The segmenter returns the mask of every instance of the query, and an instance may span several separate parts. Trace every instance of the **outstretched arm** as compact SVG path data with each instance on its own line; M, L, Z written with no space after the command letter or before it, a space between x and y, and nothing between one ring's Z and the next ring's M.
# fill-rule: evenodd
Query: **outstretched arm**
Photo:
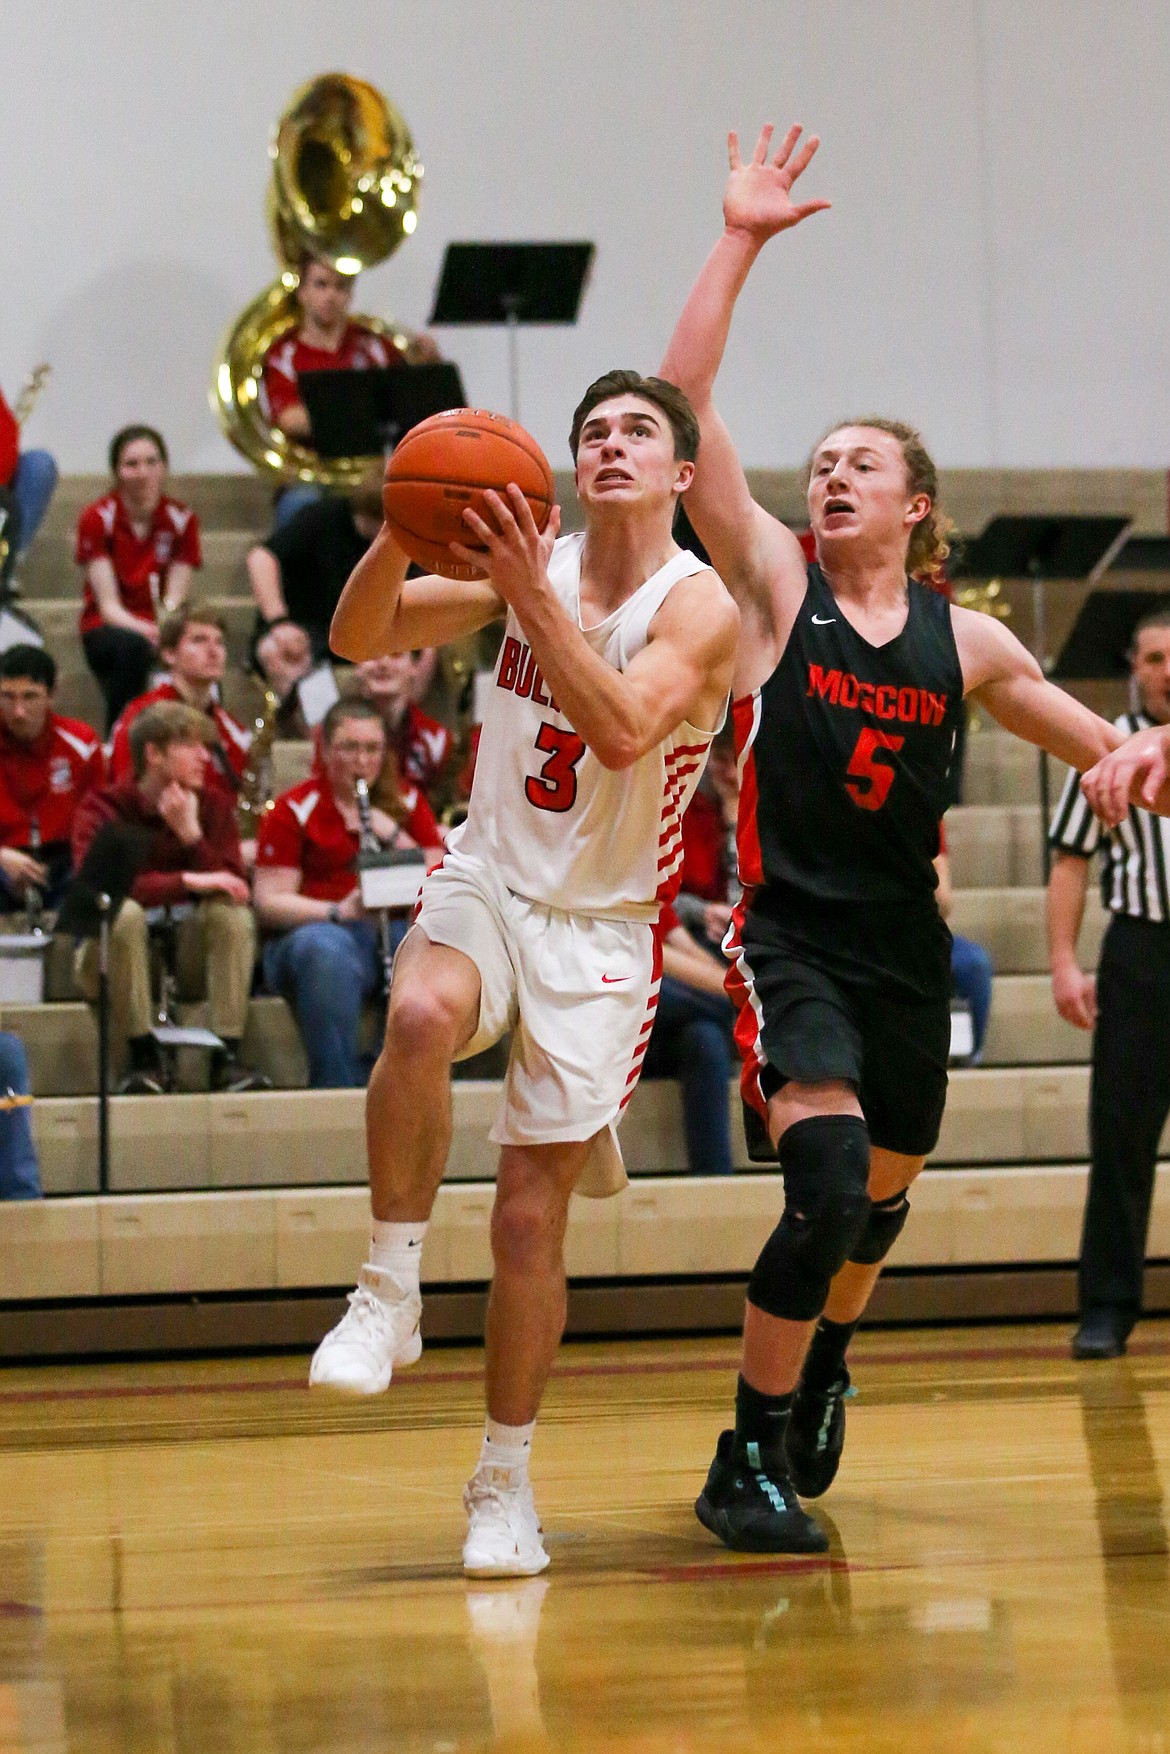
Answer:
M1123 735L1098 715L1047 680L1034 656L999 621L971 610L952 608L953 626L963 672L966 695L980 702L1003 727L1083 772L1120 744Z
M831 205L822 198L794 204L790 189L811 161L820 141L814 135L797 151L800 127L791 127L773 158L767 158L773 129L768 124L762 129L751 162L743 164L736 133L728 135L730 172L723 203L725 229L695 282L660 367L661 375L684 389L700 420L701 444L695 482L686 499L688 513L720 574L737 597L765 600L771 575L791 573L793 584L804 590L804 561L795 537L754 503L729 433L712 402L713 386L725 349L736 300L763 245L770 238Z
M1110 827L1116 826L1126 817L1131 803L1170 816L1170 726L1156 726L1139 731L1124 741L1114 753L1099 761L1082 779L1082 789L1094 812Z
M384 525L348 579L332 617L329 646L337 656L358 662L375 657L440 645L474 632L503 615L505 605L489 580L458 581L432 575L406 581L409 561Z

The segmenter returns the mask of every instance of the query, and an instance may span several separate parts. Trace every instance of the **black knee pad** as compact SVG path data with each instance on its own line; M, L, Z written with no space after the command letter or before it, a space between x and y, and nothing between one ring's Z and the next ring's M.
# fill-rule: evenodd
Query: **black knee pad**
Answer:
M873 1265L885 1260L908 1218L909 1206L907 1191L903 1190L887 1199L873 1202L866 1223L849 1255L850 1261L858 1264Z
M869 1167L869 1138L865 1122L855 1115L814 1116L787 1129L780 1142L779 1154L785 1187L784 1215L761 1252L749 1281L748 1300L768 1314L788 1320L813 1320L822 1312L833 1276L853 1254L857 1240L866 1226L871 1204L866 1191Z

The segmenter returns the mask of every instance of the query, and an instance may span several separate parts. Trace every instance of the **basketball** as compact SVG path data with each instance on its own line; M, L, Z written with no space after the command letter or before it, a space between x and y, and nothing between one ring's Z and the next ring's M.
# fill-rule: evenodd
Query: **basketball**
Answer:
M461 515L469 507L491 524L492 520L483 495L490 488L502 494L514 482L525 496L539 531L546 527L555 496L551 469L539 445L519 424L502 415L464 407L432 416L408 431L387 462L382 498L385 518L396 541L411 560L430 571L452 579L484 578L487 573L455 558L447 545L454 540L475 547L474 535Z

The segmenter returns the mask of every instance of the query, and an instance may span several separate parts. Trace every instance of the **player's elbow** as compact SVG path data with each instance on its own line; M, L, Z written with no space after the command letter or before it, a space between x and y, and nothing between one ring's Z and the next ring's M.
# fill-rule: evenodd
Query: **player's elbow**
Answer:
M603 767L612 772L619 772L632 767L644 752L637 738L630 733L618 729L597 739L591 744L592 752Z

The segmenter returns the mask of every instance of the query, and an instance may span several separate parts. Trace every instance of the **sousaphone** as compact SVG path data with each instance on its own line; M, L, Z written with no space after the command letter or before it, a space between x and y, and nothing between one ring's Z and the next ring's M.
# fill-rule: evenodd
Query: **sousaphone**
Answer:
M316 78L297 91L273 129L269 150L273 165L267 203L271 239L282 273L238 316L217 354L211 388L211 403L230 442L262 472L285 482L304 481L340 489L355 486L370 466L368 457L325 458L288 437L264 417L260 392L263 361L270 347L298 325L300 313L294 297L305 255L328 261L339 273L354 275L392 255L416 227L419 186L424 175L403 117L374 86L345 74L331 73ZM412 360L419 337L391 321L364 315L354 320L386 338Z

